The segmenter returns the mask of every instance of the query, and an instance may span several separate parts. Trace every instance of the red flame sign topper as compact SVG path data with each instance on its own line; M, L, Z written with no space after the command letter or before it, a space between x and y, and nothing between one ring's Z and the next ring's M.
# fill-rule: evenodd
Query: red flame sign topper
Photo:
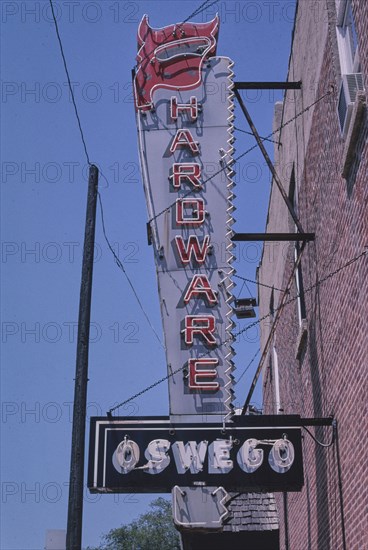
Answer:
M152 108L153 94L154 90L158 88L176 89L180 88L191 89L197 87L201 80L201 66L206 59L215 55L219 23L218 15L209 23L185 23L172 25L158 29L154 29L149 26L148 16L144 15L138 29L138 51L137 58L138 66L134 81L135 104L137 109L147 110Z

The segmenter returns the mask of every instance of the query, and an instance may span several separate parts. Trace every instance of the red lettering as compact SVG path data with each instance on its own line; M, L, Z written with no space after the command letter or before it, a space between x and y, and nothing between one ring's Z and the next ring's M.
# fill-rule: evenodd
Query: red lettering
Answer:
M204 369L198 370L198 367L203 366L218 366L218 359L214 358L202 358L198 359L189 359L189 388L191 389L207 391L217 391L220 387L218 382L210 381L215 379L217 375L217 370L214 368Z
M189 148L193 154L199 153L199 147L198 142L194 141L194 140L190 131L185 129L178 129L170 148L171 153L174 153L178 147L189 147Z
M198 297L204 295L211 306L217 303L217 299L215 293L212 288L206 275L194 275L186 292L183 299L185 304L189 302L192 297Z
M178 251L181 263L185 265L190 263L193 254L195 261L199 264L204 263L210 243L210 236L205 236L201 247L197 236L191 235L185 244L184 240L182 236L176 236L175 239L177 250Z
M215 328L215 319L213 316L195 315L189 315L185 317L185 321L184 338L186 345L193 345L193 337L197 335L202 337L208 345L212 346L216 345L216 340L214 336Z
M204 199L199 199L186 198L182 199L177 199L176 204L176 223L179 225L194 226L198 226L202 224L205 220L205 212ZM190 208L192 209L192 215L185 214L185 209Z
M177 120L178 116L178 111L183 110L189 110L191 119L195 121L198 116L198 109L197 98L191 95L189 104L177 103L177 97L171 97L170 106L170 115L173 120Z
M195 189L201 189L202 187L200 180L201 174L201 169L200 165L193 163L173 163L173 172L169 179L172 179L173 187L176 189L180 189L182 182L187 181L192 184Z

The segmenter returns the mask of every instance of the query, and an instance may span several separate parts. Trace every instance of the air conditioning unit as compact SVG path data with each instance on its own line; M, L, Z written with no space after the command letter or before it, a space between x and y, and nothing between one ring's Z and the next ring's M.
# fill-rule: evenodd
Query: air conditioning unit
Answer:
M344 138L346 137L350 121L351 115L357 92L360 91L364 91L363 77L362 73L354 73L342 75L342 79L340 87L337 109L341 133Z

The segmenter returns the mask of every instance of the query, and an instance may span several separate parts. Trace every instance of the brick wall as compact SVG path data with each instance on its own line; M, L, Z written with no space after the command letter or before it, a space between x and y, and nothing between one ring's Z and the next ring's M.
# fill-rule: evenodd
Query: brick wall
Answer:
M297 18L289 71L289 80L303 80L303 89L292 103L286 96L283 117L284 122L326 92L334 84L335 94L319 102L295 122L285 127L281 134L282 148L276 151L276 164L288 191L290 168L294 162L298 197L298 213L304 230L316 234L316 242L307 244L302 260L304 289L315 288L305 293L307 338L299 360L295 351L300 331L296 300L285 307L276 330L275 341L278 356L281 403L285 413L298 413L305 417L319 417L333 415L338 424L338 439L330 449L318 446L307 433L303 441L305 484L303 492L277 496L280 519L280 546L291 550L368 549L368 477L366 439L368 424L368 305L368 255L320 284L327 275L361 253L368 244L368 122L365 114L355 149L355 158L347 178L340 176L346 144L340 135L336 106L340 77L335 27L335 2L320 1L320 20L313 26L317 12L306 9L303 1ZM264 250L259 272L259 281L280 288L285 288L294 258L294 244L286 244L279 252L276 264L270 260L270 255ZM362 72L368 85L368 1L352 0L357 28ZM267 227L269 231L288 231L286 210L273 185ZM273 414L274 376L267 361L264 373L264 410ZM271 290L260 286L260 316L268 313ZM318 440L327 442L330 438L331 428L310 428ZM266 322L261 328L261 342L263 346L270 331ZM308 74L307 68L314 66L313 75ZM295 283L291 290L291 297L296 295ZM279 293L274 291L276 308Z

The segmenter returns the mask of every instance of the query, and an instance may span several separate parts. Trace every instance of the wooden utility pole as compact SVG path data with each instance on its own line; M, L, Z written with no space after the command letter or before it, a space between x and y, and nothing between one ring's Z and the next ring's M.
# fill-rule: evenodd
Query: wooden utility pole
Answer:
M96 166L90 164L86 218L80 297L78 327L77 349L73 417L70 477L66 546L67 550L81 550L83 505L84 473L85 433L87 398L88 364L91 301L95 232L96 211L98 187L98 170Z

